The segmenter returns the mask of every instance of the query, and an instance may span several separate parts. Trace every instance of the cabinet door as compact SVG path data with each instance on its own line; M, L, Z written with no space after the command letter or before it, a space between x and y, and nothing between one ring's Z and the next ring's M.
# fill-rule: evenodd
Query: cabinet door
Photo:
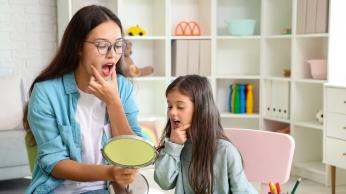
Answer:
M325 158L327 163L330 164L334 165L341 168L346 168L346 141L344 141L332 138L326 138L325 147L326 145L326 152L325 154L326 158Z
M346 90L334 88L328 88L327 91L327 111L330 112L346 114Z

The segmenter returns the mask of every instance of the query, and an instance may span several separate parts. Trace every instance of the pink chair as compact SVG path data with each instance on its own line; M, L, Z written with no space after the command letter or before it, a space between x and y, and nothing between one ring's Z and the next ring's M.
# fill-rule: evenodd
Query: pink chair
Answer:
M261 194L267 194L269 190L268 185L269 181L278 182L281 184L285 183L289 180L295 145L293 138L287 134L266 131L243 129L235 129L225 129L225 134L239 150L243 158L245 174L246 174L249 181L261 183Z

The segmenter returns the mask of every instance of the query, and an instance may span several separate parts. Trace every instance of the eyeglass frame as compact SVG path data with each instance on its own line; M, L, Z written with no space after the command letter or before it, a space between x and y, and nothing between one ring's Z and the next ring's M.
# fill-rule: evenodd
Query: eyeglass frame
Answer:
M123 39L120 39L116 40L114 44L112 44L109 40L105 39L98 39L94 41L86 41L88 40L84 41L84 42L92 44L97 48L99 54L101 55L105 55L109 54L109 53L113 47L113 51L114 50L116 54L123 54L125 50L127 45L127 41L126 40L122 38ZM100 49L102 49L98 44L101 42L105 42L109 44L109 47L108 45L106 53L102 54L100 51ZM120 43L118 42L122 42L122 46L121 53L118 52L116 47L117 43Z

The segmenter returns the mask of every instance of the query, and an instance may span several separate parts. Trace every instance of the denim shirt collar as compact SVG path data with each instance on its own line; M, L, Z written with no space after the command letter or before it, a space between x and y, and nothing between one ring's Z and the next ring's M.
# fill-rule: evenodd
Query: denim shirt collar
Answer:
M74 72L69 72L71 73L64 74L63 77L63 82L66 94L77 93L78 93L78 90L74 74Z

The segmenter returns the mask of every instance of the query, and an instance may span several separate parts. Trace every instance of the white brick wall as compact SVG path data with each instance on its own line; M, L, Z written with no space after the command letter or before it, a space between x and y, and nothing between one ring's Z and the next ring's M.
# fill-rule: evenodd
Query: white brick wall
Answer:
M34 78L49 62L56 51L57 43L57 31L56 0L0 0L0 75L8 72L20 74L24 79L28 87Z

